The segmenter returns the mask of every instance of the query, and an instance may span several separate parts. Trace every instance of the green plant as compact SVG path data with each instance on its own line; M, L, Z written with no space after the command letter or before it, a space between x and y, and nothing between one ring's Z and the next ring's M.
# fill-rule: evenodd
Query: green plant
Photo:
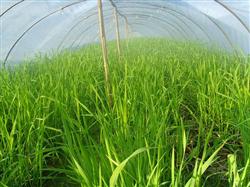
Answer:
M217 49L208 49L200 44L189 42L182 42L158 38L150 39L140 38L122 42L123 54L119 59L116 53L116 42L109 42L110 80L112 86L113 106L109 106L105 91L100 47L94 44L72 52L67 51L49 56L38 57L15 67L0 70L0 186L7 186L119 186L215 186L248 185L250 178L248 174L249 162L249 146L250 66L249 59L240 58ZM244 168L239 171L235 168Z

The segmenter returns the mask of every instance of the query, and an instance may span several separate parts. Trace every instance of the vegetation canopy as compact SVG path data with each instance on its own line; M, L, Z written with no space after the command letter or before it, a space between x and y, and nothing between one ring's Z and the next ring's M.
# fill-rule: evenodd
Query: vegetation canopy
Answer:
M116 46L115 42L107 42L110 71L110 82L113 102L110 107L105 91L104 78L100 45L95 44L76 51L56 54L49 58L44 56L36 58L27 63L10 68L0 70L0 186L6 187L23 186L78 186L87 187L102 186L137 187L170 186L174 187L181 186L250 186L250 64L248 60L214 49L207 49L196 43L179 42L163 39L148 39L142 38L121 42L121 57L117 56Z

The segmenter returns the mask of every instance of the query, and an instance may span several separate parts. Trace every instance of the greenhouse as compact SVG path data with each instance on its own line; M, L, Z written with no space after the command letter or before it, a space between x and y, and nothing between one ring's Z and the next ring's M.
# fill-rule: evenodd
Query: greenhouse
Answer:
M244 0L57 0L0 0L0 20L1 24L0 41L0 187L160 187L250 187L250 0Z

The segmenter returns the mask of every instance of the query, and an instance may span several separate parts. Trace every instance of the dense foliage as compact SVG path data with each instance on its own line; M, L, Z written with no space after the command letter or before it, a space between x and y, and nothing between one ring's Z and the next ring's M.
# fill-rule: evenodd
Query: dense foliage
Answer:
M39 57L28 63L7 69L0 70L0 186L103 186L136 187L160 186L249 186L250 176L250 64L245 59L213 49L206 49L198 44L177 42L161 39L137 39L123 43L122 57L117 57L115 43L109 43L109 49L110 71L113 102L112 107L108 103L104 83L101 53L99 45L92 45L80 50L72 52L65 52L49 57Z

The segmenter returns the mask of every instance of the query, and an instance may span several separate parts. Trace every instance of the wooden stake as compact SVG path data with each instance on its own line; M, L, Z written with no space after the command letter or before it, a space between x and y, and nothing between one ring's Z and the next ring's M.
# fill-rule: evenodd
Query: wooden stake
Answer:
M126 38L128 41L129 37L129 31L128 20L126 18L125 22L126 26Z
M116 35L117 47L117 51L120 58L121 53L120 46L120 38L119 23L118 16L116 8L114 8L114 15L116 27Z
M129 34L129 30L128 21L129 20L125 19L125 25L126 23L125 27L126 31L125 29L126 37L126 43L128 49Z
M109 105L112 106L113 102L112 95L112 91L109 78L109 67L108 60L107 47L106 40L105 29L103 16L102 1L103 0L97 0L98 2L98 14L99 28L99 32L101 44L102 49L103 63L104 71L105 81L105 85L106 93L108 97L109 101Z

